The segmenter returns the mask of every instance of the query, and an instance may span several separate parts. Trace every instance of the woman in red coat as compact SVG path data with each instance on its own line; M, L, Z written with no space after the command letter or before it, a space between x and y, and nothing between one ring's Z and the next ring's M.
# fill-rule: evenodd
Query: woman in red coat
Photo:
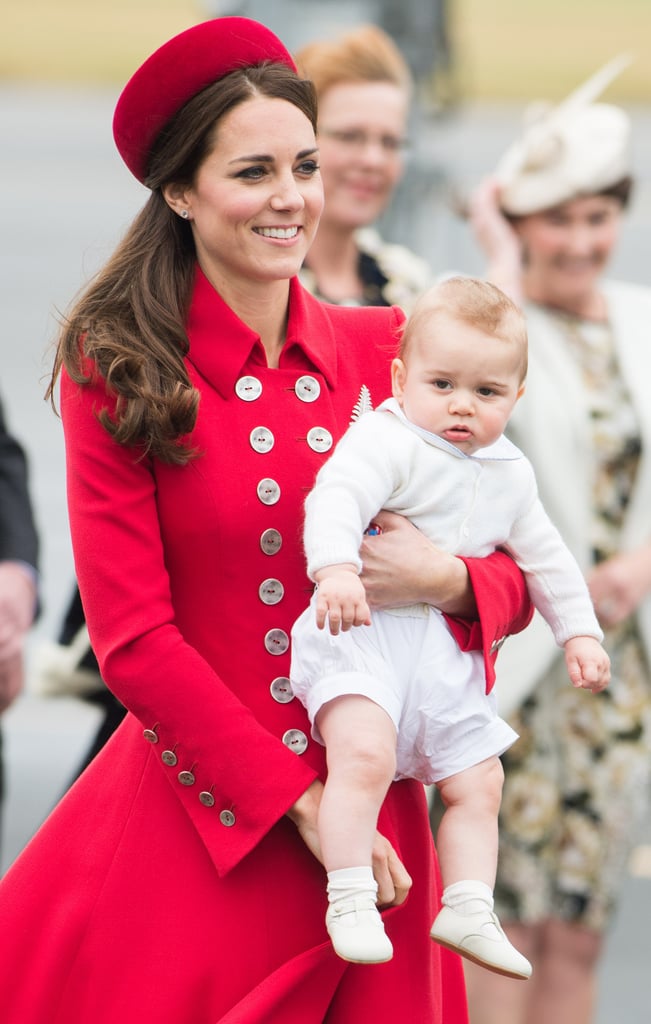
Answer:
M324 771L323 749L308 738L307 717L287 684L289 627L310 598L300 542L303 499L331 446L359 412L388 394L388 369L403 316L397 309L345 309L323 305L304 292L296 277L319 220L323 200L314 130L316 112L311 86L296 77L289 53L267 29L246 19L227 18L195 26L156 51L127 84L116 109L114 131L120 154L152 194L115 254L73 309L61 336L53 380L61 373L61 405L66 437L70 516L78 579L103 678L129 711L122 726L46 822L0 885L0 1002L3 1024L298 1024L382 1022L465 1024L465 998L459 961L431 942L427 933L440 897L423 787L407 781L393 785L380 817L374 868L397 952L391 962L368 968L337 959L326 936L323 876L315 827ZM525 623L529 609L521 576L503 555L465 565L428 547L406 522L365 544L365 579L375 600L431 601L452 614L470 613L474 583L480 619L452 621L461 643L484 645L488 665L503 635Z

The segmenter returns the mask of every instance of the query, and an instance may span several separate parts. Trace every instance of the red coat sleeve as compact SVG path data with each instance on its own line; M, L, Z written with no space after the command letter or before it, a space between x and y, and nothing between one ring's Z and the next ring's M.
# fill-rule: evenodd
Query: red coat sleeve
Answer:
M478 620L472 622L451 616L445 616L460 648L465 651L480 649L483 653L486 676L486 693L491 691L495 681L495 662L498 652L508 635L520 632L530 623L533 613L533 605L530 599L523 574L510 557L502 552L498 551L485 558L462 558L468 570L478 609Z
M173 789L203 841L220 875L228 871L260 841L316 777L316 772L260 724L252 712L221 679L206 660L185 639L176 624L157 507L156 481L151 461L115 442L97 419L96 410L109 405L102 382L80 388L63 375L61 390L61 410L65 430L69 513L76 569L91 639L106 684L146 729L155 729L158 736L156 751L171 750L179 763L173 770ZM237 809L237 827L228 827L220 817L220 810ZM191 771L197 783L187 787L176 782L178 770ZM197 797L199 792L210 793L215 803L210 812ZM257 764L264 764L264 779L251 766L252 750Z

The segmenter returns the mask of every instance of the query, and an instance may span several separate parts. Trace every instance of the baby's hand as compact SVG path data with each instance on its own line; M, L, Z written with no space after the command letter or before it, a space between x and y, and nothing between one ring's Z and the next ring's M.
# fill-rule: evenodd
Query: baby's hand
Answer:
M585 688L598 693L607 686L610 680L610 659L601 645L595 638L587 636L578 636L568 640L564 646L566 665L573 686L579 688Z
M316 604L316 618L318 628L323 629L327 619L331 634L337 635L340 630L346 631L355 626L370 625L370 612L364 587L354 566L328 566L314 574L318 584Z

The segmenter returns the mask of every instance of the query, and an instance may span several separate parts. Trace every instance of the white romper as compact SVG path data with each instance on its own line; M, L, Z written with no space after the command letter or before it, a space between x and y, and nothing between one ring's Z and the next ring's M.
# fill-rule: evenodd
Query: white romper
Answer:
M325 565L352 563L361 571L359 548L366 529L380 508L406 515L434 544L453 554L482 557L500 547L512 556L525 573L531 598L549 624L559 646L578 634L603 639L582 573L539 501L533 469L520 450L504 437L470 456L437 436L410 423L392 398L351 425L320 472L307 501L304 539L310 577ZM324 703L344 694L363 694L389 713L397 731L397 778L416 778L429 785L504 751L518 736L498 715L495 692L487 693L481 652L461 652L440 612L426 605L372 611L372 623L334 636L317 628L313 601L293 626L291 676L292 690L308 710L315 739L322 741L314 720Z

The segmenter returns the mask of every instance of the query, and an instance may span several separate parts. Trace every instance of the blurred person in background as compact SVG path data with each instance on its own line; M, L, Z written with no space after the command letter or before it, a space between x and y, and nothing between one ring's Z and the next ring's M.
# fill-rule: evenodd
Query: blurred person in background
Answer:
M103 682L96 657L90 643L79 587L75 582L65 610L56 641L44 641L35 649L32 667L31 678L32 690L39 696L47 699L65 697L86 701L97 709L99 719L88 746L70 779L70 784L84 770L111 736L126 714L125 708Z
M34 620L37 608L37 572L39 545L32 504L28 488L28 470L25 452L17 440L8 433L3 409L0 405L0 714L6 710L22 690L24 682L24 645L28 631ZM0 801L4 798L5 784L2 754L2 737L0 733Z
M615 60L559 105L538 113L473 197L470 213L475 234L488 259L487 277L524 304L529 332L529 370L526 389L510 423L509 436L533 462L542 501L584 570L612 662L612 685L592 700L565 685L563 665L539 621L505 645L498 663L499 707L522 738L505 755L496 908L510 938L533 964L530 985L520 986L468 966L467 974L472 1024L588 1024L593 1020L599 959L624 879L628 856L648 802L651 755L651 681L648 662L651 639L651 337L651 288L605 279L631 189L630 122L623 109L594 101L623 64Z
M317 234L300 275L304 285L326 301L347 305L400 305L407 313L432 279L428 264L404 246L385 242L373 227L389 205L404 173L408 126L413 86L408 64L390 37L378 27L367 23L334 38L316 41L301 48L295 56L299 71L316 85L319 108L318 136L325 205Z
M127 711L103 682L95 654L90 644L78 585L75 583L64 617L58 638L58 645L64 649L70 649L81 634L84 642L75 663L70 668L70 675L74 681L76 672L81 672L84 684L75 695L73 681L72 686L73 694L88 702L97 708L100 714L99 721L81 761L76 768L72 781L84 770L104 745L124 718Z

